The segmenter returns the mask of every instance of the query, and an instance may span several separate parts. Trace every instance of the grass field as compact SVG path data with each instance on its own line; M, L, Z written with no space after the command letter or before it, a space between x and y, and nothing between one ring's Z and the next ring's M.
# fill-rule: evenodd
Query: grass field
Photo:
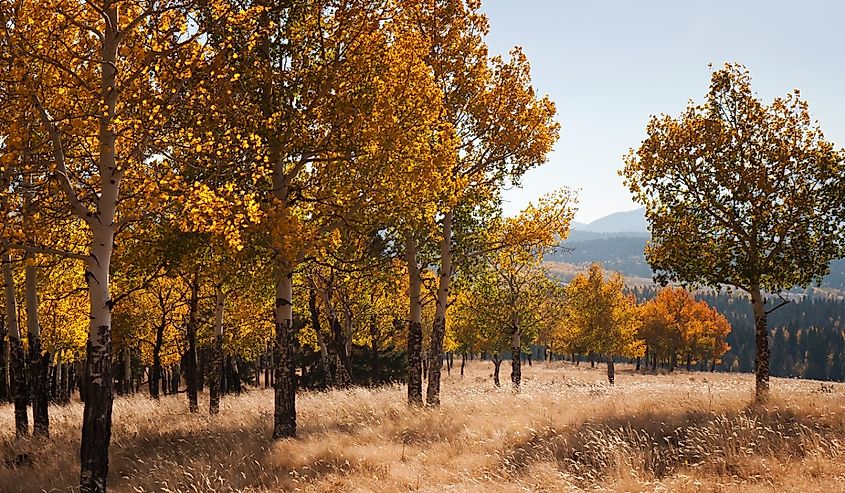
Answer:
M671 375L639 375L623 367L613 388L604 383L604 368L575 367L567 363L539 364L524 368L524 385L519 395L491 385L491 363L470 363L465 377L444 375L443 406L433 410L408 410L402 386L301 394L299 400L299 438L277 442L269 440L273 397L270 391L256 390L223 399L220 416L188 415L184 395L163 398L158 404L141 395L115 400L110 481L111 491L132 492L248 491L359 492L452 491L456 492L659 491L684 492L845 491L845 385L793 380L773 379L773 402L765 408L748 408L753 390L753 375L682 373ZM51 407L51 439L14 440L12 406L0 406L0 491L72 491L78 475L77 454L82 405ZM28 454L32 464L14 465L22 454Z

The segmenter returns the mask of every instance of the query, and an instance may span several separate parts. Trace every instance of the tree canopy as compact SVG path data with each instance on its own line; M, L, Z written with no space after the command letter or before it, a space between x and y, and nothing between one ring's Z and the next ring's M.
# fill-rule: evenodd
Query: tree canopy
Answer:
M666 115L652 117L646 129L647 136L638 149L631 151L621 172L636 200L645 206L652 238L645 254L660 280L714 286L728 285L750 292L758 323L757 389L759 398L763 400L768 389L768 335L765 323L764 292L776 293L795 286L806 286L820 281L828 271L828 263L842 253L843 241L842 218L845 211L845 155L826 140L818 124L812 121L808 106L797 90L766 105L752 92L750 73L741 65L730 64L712 73L710 88L703 104L691 103L677 118Z

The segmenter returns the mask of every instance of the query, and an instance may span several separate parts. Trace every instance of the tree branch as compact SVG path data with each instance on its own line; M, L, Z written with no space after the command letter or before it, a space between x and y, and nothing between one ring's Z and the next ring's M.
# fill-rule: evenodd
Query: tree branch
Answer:
M89 224L91 214L88 208L82 204L75 192L69 178L66 167L64 150L61 135L46 110L43 106L37 95L33 92L32 99L42 124L48 132L52 144L54 160L55 160L56 170L53 174L58 177L61 186L75 214L81 219Z
M20 250L29 253L36 253L58 256L64 258L86 261L90 259L90 256L53 248L43 247L32 245L27 245L0 240L0 250Z
M791 303L791 301L786 299L779 292L778 296L780 299L780 303L776 306L764 312L767 316L768 315L782 307L787 305Z

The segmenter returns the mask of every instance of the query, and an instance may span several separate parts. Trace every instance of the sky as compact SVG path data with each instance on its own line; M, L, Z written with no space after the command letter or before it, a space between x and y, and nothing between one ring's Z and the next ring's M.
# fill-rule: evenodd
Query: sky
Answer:
M487 40L491 54L506 54L514 44L522 47L531 63L534 84L539 94L548 94L556 104L562 129L561 137L545 165L529 172L522 180L522 188L505 191L505 214L515 214L531 200L565 185L579 190L578 221L588 222L613 212L637 208L617 173L624 155L642 141L650 114L678 115L690 99L701 103L708 89L711 70L729 61L744 64L750 71L753 89L765 102L798 88L828 139L839 147L845 146L845 2L838 0L713 0L706 2L667 0L484 0L482 11L488 15L491 30Z

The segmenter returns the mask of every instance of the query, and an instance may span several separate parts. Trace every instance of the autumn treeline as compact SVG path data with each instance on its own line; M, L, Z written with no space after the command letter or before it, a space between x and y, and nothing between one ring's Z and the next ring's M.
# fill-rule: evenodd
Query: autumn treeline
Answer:
M773 376L838 381L845 381L845 339L842 331L845 314L845 300L821 290L810 288L804 294L791 293L792 301L770 315L771 352L770 371ZM733 329L726 340L730 348L716 367L717 371L753 372L755 356L754 335L754 316L747 299L734 293L706 291L695 294L697 298L703 300L715 308L727 318ZM640 301L653 298L658 293L654 286L643 286L632 291Z
M371 376L398 365L384 354L402 348L410 405L439 404L440 363L446 342L448 304L460 286L485 273L535 268L545 251L567 235L575 194L565 189L539 200L514 219L500 213L500 190L545 161L559 134L554 105L532 89L528 60L517 47L505 58L490 55L483 40L489 28L477 1L332 0L287 2L96 0L11 0L0 4L0 195L6 323L16 398L24 412L31 389L40 411L49 368L75 368L83 402L80 490L106 491L113 394L146 385L151 396L183 391L191 413L201 410L200 387L208 388L208 413L218 413L223 387L259 375L274 388L273 438L296 436L296 386L311 377L335 388L349 385L358 372L351 362L357 348L369 348ZM519 344L520 322L508 324L514 344Z
M595 264L565 285L548 277L539 269L528 275L523 263L523 274L514 276L512 270L504 271L488 270L486 276L476 277L466 289L459 291L449 313L451 322L449 334L455 339L449 348L465 357L477 354L492 359L494 384L500 385L500 367L504 355L511 355L511 381L517 388L520 383L521 359L534 353L534 347L541 347L543 359L567 359L578 364L582 361L606 362L609 384L615 381L615 361L621 359L636 363L636 370L655 371L660 363L672 372L681 363L689 370L694 365L713 367L729 347L725 341L732 329L726 318L704 302L695 299L689 291L679 287L665 287L652 299L638 303L634 295L626 291L621 275L605 273L599 264ZM518 320L519 330L507 330ZM516 293L513 287L522 287L522 292Z

